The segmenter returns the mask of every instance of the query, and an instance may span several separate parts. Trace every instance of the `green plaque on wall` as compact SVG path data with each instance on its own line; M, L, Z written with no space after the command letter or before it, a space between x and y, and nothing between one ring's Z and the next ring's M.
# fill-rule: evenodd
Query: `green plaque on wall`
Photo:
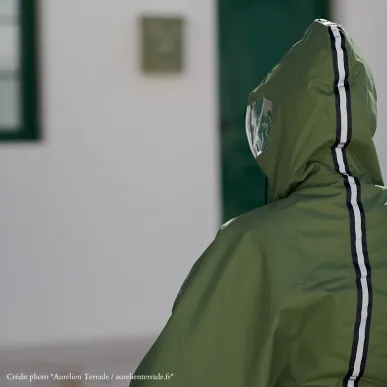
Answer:
M183 27L184 23L182 18L170 17L143 17L141 20L141 64L143 72L152 73L178 73L182 71L183 65Z

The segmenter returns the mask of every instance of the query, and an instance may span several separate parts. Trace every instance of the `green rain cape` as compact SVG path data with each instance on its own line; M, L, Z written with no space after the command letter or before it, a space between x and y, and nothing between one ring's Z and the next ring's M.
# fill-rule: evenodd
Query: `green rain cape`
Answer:
M234 219L223 226L213 242L193 266L176 299L168 323L137 369L131 387L383 387L387 387L387 190L384 186L373 141L376 124L376 93L371 71L358 48L341 26L324 20L315 20L302 38L249 96L246 120L247 135L251 149L261 169L268 178L275 201L270 204Z

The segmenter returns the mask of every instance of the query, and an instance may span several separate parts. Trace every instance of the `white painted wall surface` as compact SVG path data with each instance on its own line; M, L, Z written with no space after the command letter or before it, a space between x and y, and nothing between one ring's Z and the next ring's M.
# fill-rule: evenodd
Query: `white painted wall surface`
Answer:
M378 96L378 129L375 137L375 141L386 185L387 183L387 70L387 53L386 46L387 26L385 20L385 16L387 12L387 1L383 0L332 0L333 14L334 21L341 23L351 35L359 46L369 63L374 75Z
M55 341L157 335L169 316L174 299L190 267L211 241L219 225L217 123L216 49L214 0L41 0L42 46L43 116L45 140L42 144L5 145L0 148L0 311L0 347L19 344L49 343ZM147 12L182 16L187 20L186 39L186 71L179 76L153 77L142 75L138 68L137 17Z

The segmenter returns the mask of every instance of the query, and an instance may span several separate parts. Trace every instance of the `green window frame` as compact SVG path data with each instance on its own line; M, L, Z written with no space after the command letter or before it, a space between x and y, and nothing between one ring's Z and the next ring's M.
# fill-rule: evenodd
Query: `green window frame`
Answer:
M35 141L40 139L41 135L39 120L38 66L38 14L37 10L38 0L0 0L0 142L9 141Z

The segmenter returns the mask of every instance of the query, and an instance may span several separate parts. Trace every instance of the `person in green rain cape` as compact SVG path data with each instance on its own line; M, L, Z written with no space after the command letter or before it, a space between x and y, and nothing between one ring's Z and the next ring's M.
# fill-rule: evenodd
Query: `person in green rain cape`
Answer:
M170 318L162 332L137 369L131 387L383 387L387 387L387 188L384 187L373 139L376 127L376 92L371 71L363 56L344 28L337 24L320 19L313 22L302 38L249 96L246 119L246 131L251 150L261 169L267 177L275 200L270 204L231 220L221 228L214 241L194 265L175 300ZM161 375L162 379L154 380L150 375Z

